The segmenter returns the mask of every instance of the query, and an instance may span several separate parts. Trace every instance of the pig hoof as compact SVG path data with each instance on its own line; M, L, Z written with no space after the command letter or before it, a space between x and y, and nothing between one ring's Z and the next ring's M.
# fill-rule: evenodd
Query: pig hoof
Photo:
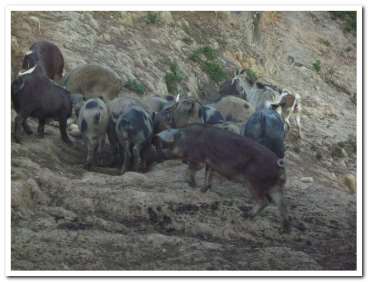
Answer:
M205 186L200 189L200 190L202 193L206 193L210 188L210 186Z
M24 130L27 135L32 135L33 133L33 131L29 129L26 129Z
M188 181L188 185L193 188L194 188L198 185L195 184L197 183L193 181Z
M243 213L242 216L244 219L252 220L253 218L252 214L250 213Z
M286 233L286 234L290 233L291 229L290 227L290 223L288 222L284 222L282 226L281 233Z
M246 219L252 219L253 217L251 210L252 212L252 208L247 206L243 206L238 208L242 211L242 217Z
M71 146L73 145L73 142L71 140L67 139L68 140L63 140L63 141L66 145Z
M91 164L90 163L86 163L85 165L84 163L84 169L89 170L91 170Z

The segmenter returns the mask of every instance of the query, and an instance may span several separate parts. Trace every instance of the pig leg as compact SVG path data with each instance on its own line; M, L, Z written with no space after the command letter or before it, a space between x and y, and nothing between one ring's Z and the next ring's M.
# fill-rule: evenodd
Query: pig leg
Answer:
M63 142L69 145L73 144L72 143L68 136L66 131L67 123L67 119L65 118L61 118L59 121L59 128L60 132Z
M140 154L141 148L140 150L140 145L136 145L132 147L133 157L133 167L134 171L139 171L139 170L141 167L141 158Z
M27 119L24 119L23 124L24 132L25 130L26 134L30 135L34 133L33 132L29 126L27 122Z
M191 187L196 187L197 184L196 183L195 177L198 170L202 169L201 168L200 164L195 163L191 162L189 162L188 167L186 172L186 176L187 182Z
M131 156L129 142L127 141L125 141L121 149L123 152L123 156L124 158L123 163L121 167L120 173L123 174L127 171L129 163L130 163Z
M201 188L201 192L207 192L212 186L213 170L207 165L205 165L205 186Z
M296 113L296 121L298 129L298 136L301 140L303 138L301 130L301 126L300 115L299 113Z
M87 157L85 165L85 169L90 170L93 164L94 164L95 154L97 150L98 146L98 142L94 142L90 140L87 140Z
M246 181L245 184L250 188L249 190L253 196L255 198L256 202L255 206L250 211L248 217L253 218L258 214L268 205L269 201L266 194L260 194L260 191L264 191L268 189L263 186L263 185L256 184L251 181Z
M257 199L256 204L251 210L249 216L251 218L253 218L258 214L268 205L268 201L266 197L262 197Z
M39 119L38 128L38 137L43 138L44 136L44 131L45 121L46 123L45 119Z
M284 121L284 129L287 135L289 133L290 127L289 117L286 117Z
M105 134L104 136L100 138L98 148L98 152L100 153L102 152L105 145Z
M290 224L287 213L287 208L284 202L284 200L282 190L278 189L273 191L269 194L271 198L275 203L278 206L282 222L282 228L284 232L289 232L290 230Z
M121 155L119 149L119 145L118 141L114 127L114 125L112 121L109 121L108 126L107 133L109 142L112 149L113 156L113 160L112 161L111 166L116 166L120 164L121 164Z
M186 175L186 179L188 180L186 180L189 185L189 186L194 187L196 187L195 174L196 176L196 170L193 169L189 167L187 168Z
M20 133L21 127L24 122L25 119L22 114L18 114L15 119L14 134L15 141L18 143L21 143L20 136L21 135Z

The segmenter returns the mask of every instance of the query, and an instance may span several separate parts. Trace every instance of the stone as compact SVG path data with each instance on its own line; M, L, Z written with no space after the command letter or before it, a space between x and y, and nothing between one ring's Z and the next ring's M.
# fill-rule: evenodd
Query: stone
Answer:
M116 36L121 36L121 29L116 27L111 27L110 32L112 34Z
M89 25L95 29L96 30L100 29L99 28L99 24L98 23L90 13L85 13L84 15L86 20L88 21Z
M299 180L301 180L301 182L306 183L313 183L314 181L313 177L303 177Z
M109 42L110 40L111 42L111 35L108 33L104 33L102 37L103 39L104 40Z
M16 50L19 49L19 46L17 38L14 36L12 36L11 39L11 43L12 49Z
M37 27L38 33L41 33L41 26L39 18L34 16L30 16L29 18L32 23Z
M355 176L351 174L348 174L343 177L343 181L344 185L348 188L350 192L355 193L356 191L356 178Z
M174 22L174 20L170 11L164 11L160 13L160 17L162 22L166 24L170 24Z
M71 124L69 127L69 134L74 137L79 137L81 134L79 128L77 124Z
M134 24L132 13L133 12L126 11L122 11L120 12L120 16L119 20L122 25L127 26L133 26Z

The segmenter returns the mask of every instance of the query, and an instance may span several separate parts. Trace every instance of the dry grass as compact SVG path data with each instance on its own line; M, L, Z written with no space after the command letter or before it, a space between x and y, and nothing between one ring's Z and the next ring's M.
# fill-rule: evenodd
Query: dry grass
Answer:
M281 12L277 11L266 11L262 13L261 24L261 30L264 31L265 31L278 23L281 19Z

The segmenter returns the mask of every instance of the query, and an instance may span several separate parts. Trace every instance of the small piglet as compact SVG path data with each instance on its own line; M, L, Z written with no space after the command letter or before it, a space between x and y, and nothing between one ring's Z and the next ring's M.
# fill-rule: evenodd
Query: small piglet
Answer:
M151 115L143 108L138 105L127 107L126 111L122 112L117 120L115 127L115 132L121 149L119 149L124 161L121 167L121 174L128 170L131 159L133 163L133 169L136 171L141 171L146 169L147 165L145 162L145 151L152 149L153 123Z
M95 156L97 151L101 151L104 145L109 119L109 112L107 107L103 100L99 98L91 98L86 101L82 106L79 111L78 120L78 124L81 134L83 140L88 149L87 156L85 167L86 169L90 169L95 163Z

